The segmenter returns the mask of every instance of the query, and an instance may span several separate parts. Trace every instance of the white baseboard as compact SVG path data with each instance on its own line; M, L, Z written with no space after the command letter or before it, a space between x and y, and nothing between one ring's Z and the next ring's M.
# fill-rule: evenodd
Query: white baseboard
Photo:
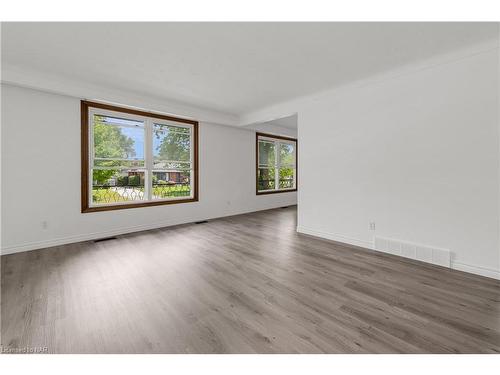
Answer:
M329 233L315 230L301 226L297 226L297 232L329 240L347 244L372 250L379 251L375 247L373 242L358 239L334 233ZM450 268L456 270L500 280L500 270L491 269L462 263L454 261L452 261Z
M44 241L40 241L2 248L1 255L5 255L44 248L58 246L73 243L87 241L131 233L190 223L199 219L182 222L164 221L151 224L134 226L113 230L90 233L80 235L63 237ZM377 251L372 242L358 239L338 234L325 232L314 230L297 225L297 232L333 241ZM465 264L460 262L452 261L451 268L457 270L482 276L500 280L500 270L498 270ZM247 213L256 211L249 211L248 212L234 213L219 217L225 217ZM198 220L211 220L216 218L206 218ZM271 209L267 207L265 210Z
M329 233L315 230L311 229L301 226L297 226L297 232L309 235L326 239L347 244L361 247L370 249L374 250L374 246L372 242L358 239L334 233Z
M181 222L173 222L162 222L146 225L140 225L122 228L114 230L103 231L87 233L79 235L69 236L47 240L26 243L18 245L6 247L2 247L2 255L6 255L21 252L57 246L86 241L115 236L125 234L147 230L156 229L173 225L177 225L184 224Z
M452 262L451 268L457 270L478 275L482 276L496 279L500 280L500 270L497 270L481 267L470 265L458 262Z
M80 242L89 241L109 237L121 235L148 230L156 229L178 225L193 223L193 222L207 220L211 220L219 218L239 215L254 212L269 210L281 207L281 205L276 207L264 208L257 210L252 210L228 213L220 216L211 217L191 218L180 221L176 221L170 220L147 224L125 227L111 230L87 233L79 235L61 237L52 239L26 243L12 246L1 247L1 255L7 255L21 252L34 250Z

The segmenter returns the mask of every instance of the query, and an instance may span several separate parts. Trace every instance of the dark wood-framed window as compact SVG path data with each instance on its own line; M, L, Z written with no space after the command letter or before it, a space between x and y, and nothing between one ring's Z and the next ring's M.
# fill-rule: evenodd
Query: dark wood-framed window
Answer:
M198 122L192 120L89 101L81 101L81 209L83 213L90 212L142 207L192 202L198 201Z
M297 190L297 139L258 132L256 134L256 195L288 192Z

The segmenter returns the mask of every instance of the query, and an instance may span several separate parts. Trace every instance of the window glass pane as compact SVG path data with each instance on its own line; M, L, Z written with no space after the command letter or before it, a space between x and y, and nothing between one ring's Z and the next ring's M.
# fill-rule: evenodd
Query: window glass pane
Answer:
M294 145L286 143L281 143L280 146L280 164L284 166L291 166L295 165L295 160Z
M153 160L153 169L158 170L180 170L189 171L191 168L191 163L189 162L172 162L159 160L155 160L154 162Z
M126 203L133 201L140 201L145 199L144 188L144 181L145 175L144 171L129 169L104 169L106 170L92 169L92 204Z
M261 191L267 190L271 190L275 189L275 169L273 168L259 168L258 171L258 190Z
M144 160L116 160L98 159L94 159L94 167L103 167L108 168L119 167L124 168L122 167L129 168L143 168L145 163L144 164Z
M144 123L140 121L128 120L106 116L94 115L93 122L93 131L94 141L93 145L95 158L109 158L132 159L144 159Z
M194 136L197 125L174 120L154 118L145 113L130 114L112 109L107 110L96 108L89 111L89 164L90 172L87 190L90 195L86 206L82 205L83 211L92 206L124 205L155 200L181 200L185 198L193 198L195 194L194 168L195 142Z
M154 130L158 132L174 132L184 134L190 134L190 128L186 127L178 126L170 124L159 124L155 123L154 126Z
M259 141L259 165L263 165L274 166L275 164L275 145L273 142L263 141Z
M190 171L180 170L175 171L153 171L152 184L152 199L165 199L179 197L191 197L191 178Z
M154 160L185 161L190 161L191 157L190 153L191 141L190 129L181 127L166 125L154 124L153 131L153 152Z
M144 126L144 125L143 121L123 118L116 117L110 116L98 115L94 115L94 120L95 122L97 117L99 122L101 122L107 125L129 126L133 127L137 127Z
M295 169L293 168L280 168L279 173L279 189L291 189L295 188Z

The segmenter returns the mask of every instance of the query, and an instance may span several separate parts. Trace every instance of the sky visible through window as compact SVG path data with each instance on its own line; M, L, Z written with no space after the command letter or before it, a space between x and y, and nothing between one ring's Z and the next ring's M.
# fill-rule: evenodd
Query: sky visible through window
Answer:
M122 128L121 129L123 134L134 141L133 145L135 152L135 158L140 159L144 159L144 128L133 128L124 127ZM137 131L140 129L141 131L142 132Z
M144 140L145 136L144 129L144 124L142 121L138 121L108 116L103 116L104 123L116 125L128 125L126 126L120 126L121 133L127 137L133 140L133 145L136 159L144 159ZM133 127L126 127L128 126L135 126Z

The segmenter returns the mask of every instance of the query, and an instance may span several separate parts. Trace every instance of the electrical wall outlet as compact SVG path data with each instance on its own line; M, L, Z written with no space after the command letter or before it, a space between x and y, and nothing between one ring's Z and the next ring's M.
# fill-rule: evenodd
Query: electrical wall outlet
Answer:
M376 230L376 226L375 222L370 222L369 225L369 229L372 230Z

